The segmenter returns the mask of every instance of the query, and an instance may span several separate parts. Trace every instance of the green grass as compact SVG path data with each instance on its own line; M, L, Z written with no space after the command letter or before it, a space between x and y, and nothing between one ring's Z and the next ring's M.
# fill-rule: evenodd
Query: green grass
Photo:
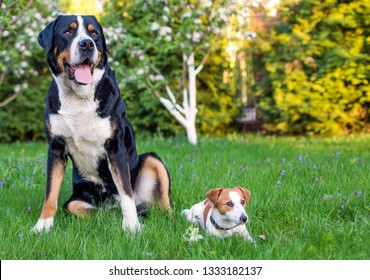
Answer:
M51 233L40 235L30 233L40 214L45 185L46 144L42 143L24 143L0 146L0 211L1 217L0 240L0 259L337 259L370 259L369 205L370 173L370 136L363 135L343 138L284 138L249 136L232 136L216 139L202 139L197 147L190 146L184 139L170 139L138 140L138 152L156 151L166 162L172 178L171 196L173 212L172 216L152 208L148 218L142 221L145 229L138 235L132 236L121 231L121 214L119 209L103 209L88 219L79 219L59 209ZM181 210L203 200L207 190L216 187L231 187L236 185L245 186L252 191L252 199L247 209L250 219L248 227L257 244L257 248L237 237L220 240L201 232L205 239L190 243L182 238L189 226L180 214ZM68 199L71 191L71 168L69 164L59 199L60 206Z

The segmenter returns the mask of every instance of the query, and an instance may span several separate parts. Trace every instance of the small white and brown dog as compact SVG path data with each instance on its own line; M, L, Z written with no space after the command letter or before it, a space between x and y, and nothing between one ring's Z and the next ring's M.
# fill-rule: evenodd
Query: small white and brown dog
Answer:
M247 229L246 224L248 220L248 216L245 211L245 206L249 203L251 196L250 191L244 188L238 187L225 189L223 188L217 188L209 190L206 194L207 198L203 201L192 206L191 209L186 209L181 212L187 219L190 222L198 224L207 232L218 237L228 237L234 234L239 234L246 240L254 242Z

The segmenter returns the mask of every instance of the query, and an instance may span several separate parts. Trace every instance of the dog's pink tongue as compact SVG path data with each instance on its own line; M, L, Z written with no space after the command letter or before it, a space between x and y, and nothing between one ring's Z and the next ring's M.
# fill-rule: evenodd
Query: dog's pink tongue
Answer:
M76 81L83 84L87 84L91 83L93 79L91 73L90 67L87 65L77 65L79 66L75 66L75 77Z

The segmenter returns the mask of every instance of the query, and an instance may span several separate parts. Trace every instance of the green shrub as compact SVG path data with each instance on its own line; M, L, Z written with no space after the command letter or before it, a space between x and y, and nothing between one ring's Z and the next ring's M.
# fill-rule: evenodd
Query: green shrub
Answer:
M273 25L267 33L259 34L254 43L257 74L256 90L258 95L260 112L266 123L265 127L270 131L282 133L307 134L344 134L369 130L370 80L370 19L370 2L361 0L357 1L335 1L329 0L323 1L309 0L307 1L287 1L280 7L277 24Z

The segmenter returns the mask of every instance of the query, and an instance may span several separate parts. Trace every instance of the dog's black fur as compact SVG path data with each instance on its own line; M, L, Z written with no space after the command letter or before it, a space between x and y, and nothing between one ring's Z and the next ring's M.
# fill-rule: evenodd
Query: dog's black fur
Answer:
M94 16L71 16L60 16L46 27L39 35L39 43L46 51L48 65L53 76L53 80L46 97L46 107L44 119L46 135L48 144L47 180L44 206L38 223L35 227L36 231L48 230L52 224L56 209L56 202L67 162L67 157L71 158L73 165L73 192L71 198L64 204L64 208L78 216L84 216L85 210L94 207L99 207L109 198L113 196L128 198L134 200L138 213L145 213L149 204L155 201L161 206L169 209L170 176L161 159L154 153L137 155L134 132L126 113L126 109L113 71L108 64L108 51L102 27ZM80 105L80 99L86 98L96 105L94 117L95 121L104 121L104 127L91 128L110 131L105 139L99 139L95 142L88 138L83 139L88 145L81 148L75 152L79 144L73 135L57 129L61 125L68 130L67 120L63 114L63 108L68 109L68 102L75 102ZM77 65L72 65L72 56L78 53L79 63L87 65L91 71L93 78L92 90L82 94L82 90L90 86L77 81ZM90 145L97 145L93 149L104 151L92 160L97 161L91 165L96 166L95 170L87 170L95 175L94 180L85 177L83 170L88 168L81 165L85 156L91 160L91 156L85 151ZM126 208L121 202L122 211L129 217L133 215L135 221L123 221L123 228L131 230L136 229L138 225L132 207ZM84 111L79 112L77 105L73 121L73 127L79 130L79 117L81 117L81 126L83 126ZM63 121L56 122L51 119L56 118ZM95 135L102 137L98 130ZM48 223L44 221L49 219L53 219ZM140 197L140 201L136 201L136 197ZM95 54L96 61L92 58Z

